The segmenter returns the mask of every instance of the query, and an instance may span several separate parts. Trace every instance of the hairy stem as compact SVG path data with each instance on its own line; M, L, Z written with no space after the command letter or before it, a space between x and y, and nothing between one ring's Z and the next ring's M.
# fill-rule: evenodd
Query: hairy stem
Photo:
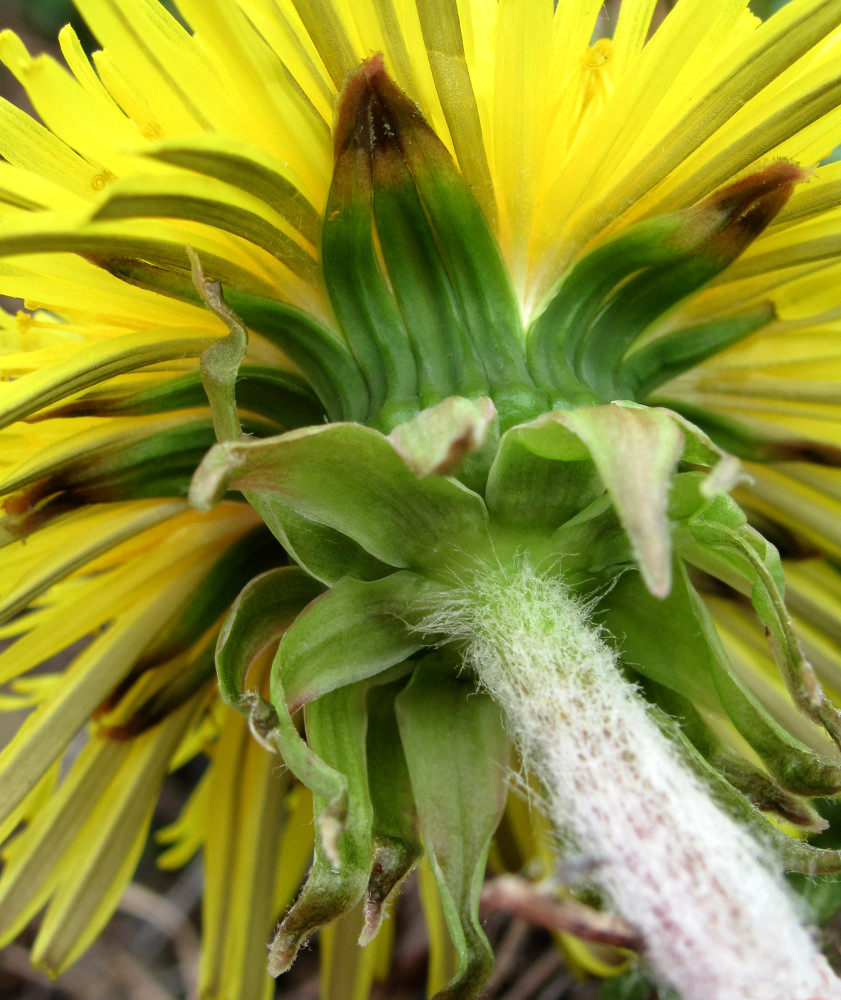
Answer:
M715 804L653 720L632 685L621 675L614 653L588 620L586 611L557 579L540 576L525 562L513 568L478 574L448 608L439 611L424 625L462 640L480 681L502 707L529 767L541 778L551 819L577 849L594 858L597 880L615 910L641 932L648 961L661 982L676 989L684 1000L830 1000L841 997L841 983L833 976L804 926L769 854L749 833Z

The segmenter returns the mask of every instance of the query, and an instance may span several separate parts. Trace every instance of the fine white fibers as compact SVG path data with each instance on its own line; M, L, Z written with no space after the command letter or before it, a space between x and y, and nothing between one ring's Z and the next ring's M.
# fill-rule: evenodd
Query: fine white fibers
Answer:
M556 580L542 577L523 561L513 568L477 574L447 608L439 609L423 623L424 631L442 633L464 642L469 664L503 710L526 761L544 783L550 816L583 851L599 860L596 877L616 911L643 933L649 963L660 980L676 989L684 1000L834 1000L841 997L841 987L800 922L794 905L768 857L750 834L716 806L650 716L631 684L621 675L613 653L589 621L585 610Z

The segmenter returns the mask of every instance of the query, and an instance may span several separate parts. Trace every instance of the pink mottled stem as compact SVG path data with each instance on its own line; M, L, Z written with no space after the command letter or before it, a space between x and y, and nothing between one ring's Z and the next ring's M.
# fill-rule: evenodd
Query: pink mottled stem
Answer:
M576 846L602 859L594 874L614 911L641 933L647 959L660 982L676 989L684 1000L840 1000L841 988L804 925L772 857L743 826L722 811L680 758L616 663L616 656L559 581L541 577L525 564L474 579L451 608L427 624L466 640L468 658L486 688L504 710L526 760L543 782L547 809L556 826Z

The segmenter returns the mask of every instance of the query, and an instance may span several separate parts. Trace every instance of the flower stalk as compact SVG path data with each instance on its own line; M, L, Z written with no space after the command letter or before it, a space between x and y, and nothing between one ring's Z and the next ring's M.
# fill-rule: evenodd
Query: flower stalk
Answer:
M616 653L589 619L586 605L568 590L559 576L539 571L523 558L508 567L482 568L449 602L422 622L424 631L444 633L464 643L466 661L501 709L526 763L543 785L546 811L570 849L593 855L594 881L616 911L641 933L648 961L661 983L677 990L683 1000L822 1000L841 996L839 986L802 923L769 849L718 806L659 726L619 667Z

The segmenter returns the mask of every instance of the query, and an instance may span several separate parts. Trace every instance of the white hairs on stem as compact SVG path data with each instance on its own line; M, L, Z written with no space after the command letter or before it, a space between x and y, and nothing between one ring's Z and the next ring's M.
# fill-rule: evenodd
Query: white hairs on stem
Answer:
M614 653L588 619L586 608L555 578L543 577L522 558L511 568L488 568L479 572L421 624L423 632L445 634L464 643L468 663L503 710L526 762L544 784L550 818L584 850L602 860L595 877L616 911L638 929L646 942L646 956L659 981L676 989L684 1000L840 1000L841 986L800 921L797 908L767 852L749 832L717 806L658 727L632 685L621 675Z

